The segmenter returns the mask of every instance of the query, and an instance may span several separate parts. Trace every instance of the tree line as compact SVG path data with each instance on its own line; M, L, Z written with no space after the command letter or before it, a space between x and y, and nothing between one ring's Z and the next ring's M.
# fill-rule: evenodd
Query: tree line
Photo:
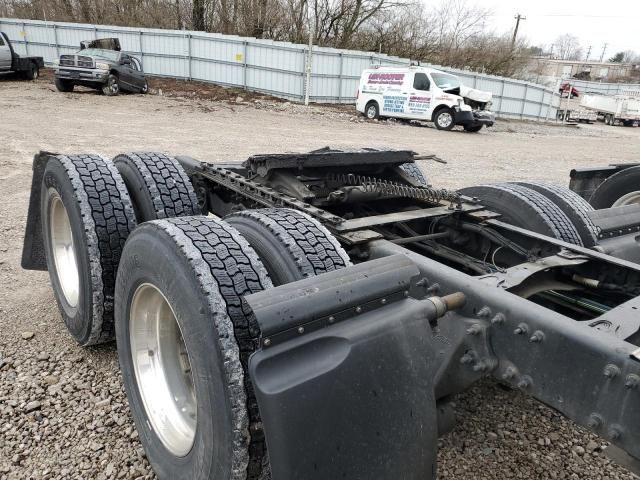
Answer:
M528 45L522 40L513 43L510 34L498 35L489 26L490 11L467 0L434 0L428 3L415 0L0 0L0 16L45 20L141 27L180 29L215 32L299 43L307 43L311 26L314 45L379 52L431 63L474 70L499 75L516 75L527 62L530 52Z

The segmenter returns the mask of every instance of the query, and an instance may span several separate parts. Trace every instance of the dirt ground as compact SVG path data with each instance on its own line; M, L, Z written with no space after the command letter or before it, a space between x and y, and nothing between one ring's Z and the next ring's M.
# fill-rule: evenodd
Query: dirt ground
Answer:
M20 260L31 178L31 158L39 150L64 153L97 153L109 156L122 152L140 150L186 154L209 162L239 160L256 153L303 151L325 147L387 146L437 154L449 163L423 162L422 168L436 186L454 188L478 183L524 179L546 180L566 185L571 168L640 160L640 129L597 125L570 127L501 121L493 128L473 135L462 131L440 132L433 128L388 121L366 122L349 107L307 107L235 90L226 92L216 87L200 87L175 81L151 80L152 94L106 97L87 90L69 94L57 93L47 77L33 83L0 76L0 314L0 479L72 479L153 478L133 426L120 382L115 344L81 350L65 332L54 302L47 272L22 271ZM559 414L516 392L506 391L489 382L483 382L458 399L458 412L462 421L455 431L441 440L439 479L629 479L633 476L610 462L602 453L604 442L566 422Z

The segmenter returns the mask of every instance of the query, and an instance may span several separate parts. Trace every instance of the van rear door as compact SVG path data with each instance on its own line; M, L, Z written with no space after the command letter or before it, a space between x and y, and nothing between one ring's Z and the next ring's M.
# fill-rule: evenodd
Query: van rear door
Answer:
M410 74L408 72L398 71L392 72L381 70L383 71L375 71L369 74L367 81L367 87L382 93L381 115L388 117L405 117L406 104L408 99L407 84L407 78Z
M411 74L409 86L408 99L405 112L406 116L412 118L422 120L431 120L432 103L431 82L427 74L423 72L416 72Z

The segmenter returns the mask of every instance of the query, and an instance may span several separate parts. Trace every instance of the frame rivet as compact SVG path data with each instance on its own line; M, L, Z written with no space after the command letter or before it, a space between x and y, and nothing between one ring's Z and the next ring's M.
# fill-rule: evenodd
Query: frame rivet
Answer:
M463 364L470 364L474 362L473 357L469 354L464 354L460 359L460 363Z
M474 372L483 372L487 371L489 367L488 366L485 362L481 361L480 361L477 363L472 367Z
M640 383L640 377L634 374L631 374L626 377L625 386L626 388L631 389L636 389Z
M609 430L608 432L608 436L610 440L615 440L613 441L620 439L622 433L620 427L616 426L612 426Z
M263 341L263 345L266 346L272 345L271 344L271 339L267 338L266 337Z
M466 333L469 335L477 335L482 332L482 328L481 326L477 324L472 324L466 331Z
M541 331L535 331L529 340L532 343L539 343L543 341L544 339L544 333Z
M519 389L526 389L532 385L532 379L528 376L523 376L519 381L517 385Z
M384 297L382 300L381 298L381 304L384 305L388 302L387 301Z
M616 377L620 374L620 368L615 365L611 364L610 364L605 367L605 368L603 372L604 376L610 379L612 379Z
M335 317L331 316L328 318L328 322L331 324L335 322Z
M304 327L300 326L302 327L299 327L297 331L298 331L299 334L303 334L305 331Z
M602 425L603 421L601 416L596 413L592 413L589 418L587 424L590 428L595 429L596 429Z
M357 313L361 313L362 311L362 307L358 306L355 308L355 312Z
M523 335L528 333L528 328L526 324L522 323L518 325L518 327L514 330L514 334L517 335Z

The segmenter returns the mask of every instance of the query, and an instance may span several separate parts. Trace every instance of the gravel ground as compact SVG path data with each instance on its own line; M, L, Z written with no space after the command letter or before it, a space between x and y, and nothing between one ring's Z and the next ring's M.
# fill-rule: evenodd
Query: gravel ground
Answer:
M32 154L39 149L64 153L99 153L110 156L129 150L161 150L211 161L241 160L254 153L301 151L324 147L390 146L437 154L449 162L447 166L430 162L422 167L437 186L454 187L500 180L529 179L548 180L566 184L571 167L640 160L640 128L614 128L597 125L574 128L501 121L494 129L470 135L460 131L438 132L431 127L409 125L396 122L364 122L347 107L310 107L248 96L220 102L181 93L178 83L172 89L163 82L163 95L104 97L87 91L73 94L57 94L48 81L29 83L0 77L0 124L3 130L0 145L0 201L0 479L71 479L154 478L137 438L121 384L114 344L81 350L66 333L54 303L47 272L21 271L20 258L29 192ZM628 479L635 478L602 455L603 441L577 428L555 412L514 391L506 391L487 380L457 399L457 407L462 421L456 430L441 440L439 477L449 479Z

